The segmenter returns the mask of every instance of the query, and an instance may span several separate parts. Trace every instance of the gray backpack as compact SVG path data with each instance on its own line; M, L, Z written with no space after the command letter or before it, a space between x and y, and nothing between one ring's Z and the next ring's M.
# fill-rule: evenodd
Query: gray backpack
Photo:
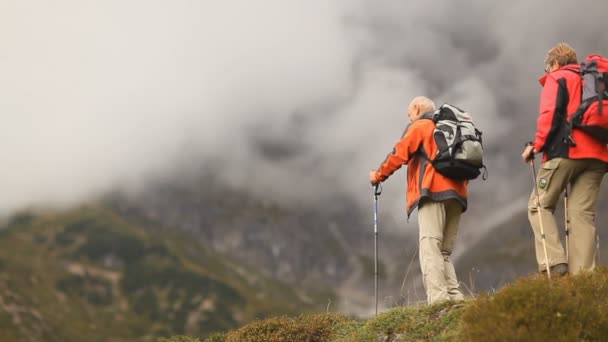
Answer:
M582 81L582 92L581 105L572 117L567 128L567 136L566 141L572 146L577 146L572 136L572 129L579 129L596 139L604 143L608 144L608 116L606 108L608 105L608 58L598 55L589 55L581 65L580 73ZM565 69L571 71L578 72L578 71L570 69Z
M421 118L432 120L436 126L434 132L434 139L438 147L437 155L433 156L426 156L423 151L423 157L426 158L439 173L449 178L457 180L469 180L477 178L481 173L481 169L484 169L483 179L487 179L487 170L483 162L482 156L483 152L482 139L482 132L477 129L474 124L470 115L457 107L448 104L444 104L434 112L426 114Z

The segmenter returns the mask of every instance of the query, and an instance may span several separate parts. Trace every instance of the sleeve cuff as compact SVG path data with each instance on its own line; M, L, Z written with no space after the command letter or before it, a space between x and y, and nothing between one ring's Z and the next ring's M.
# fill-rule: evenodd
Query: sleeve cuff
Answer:
M374 174L375 179L377 182L381 182L383 181L383 177L381 175L377 170Z

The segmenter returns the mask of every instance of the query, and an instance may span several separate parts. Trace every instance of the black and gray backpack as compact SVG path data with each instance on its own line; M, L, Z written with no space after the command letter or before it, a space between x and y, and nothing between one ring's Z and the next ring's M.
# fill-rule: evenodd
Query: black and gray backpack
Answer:
M483 179L487 179L487 170L483 162L482 132L477 129L474 124L470 115L457 107L448 104L444 104L434 112L426 114L421 119L431 119L435 124L434 139L438 147L437 155L433 156L424 156L441 175L457 180L469 180L477 178L481 173L482 168L484 171Z
M608 108L608 59L600 55L589 55L581 65L580 73L582 81L582 92L581 104L577 111L572 117L567 128L567 134L566 142L569 142L571 146L577 146L571 134L573 129L579 129L596 139L604 143L608 144Z

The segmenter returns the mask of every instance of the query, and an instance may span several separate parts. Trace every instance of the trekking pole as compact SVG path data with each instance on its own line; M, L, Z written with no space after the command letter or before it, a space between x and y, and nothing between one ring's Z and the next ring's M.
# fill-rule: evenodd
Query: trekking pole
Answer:
M382 188L379 183L374 186L374 276L375 310L375 315L378 316L378 218L377 220L378 212L378 196L382 193Z
M564 198L564 206L565 226L565 232L566 252L566 260L569 260L569 227L568 206L568 187L566 186Z
M537 201L537 208L539 220L542 241L545 260L545 264L547 272L548 279L551 280L550 270L546 245L544 230L541 214L541 208L540 197L538 191L538 187L536 177L536 173L534 161L532 158L531 163L533 174L534 187L534 191Z
M601 264L600 249L600 243L599 234L596 233L596 243L597 259L597 264L599 265Z

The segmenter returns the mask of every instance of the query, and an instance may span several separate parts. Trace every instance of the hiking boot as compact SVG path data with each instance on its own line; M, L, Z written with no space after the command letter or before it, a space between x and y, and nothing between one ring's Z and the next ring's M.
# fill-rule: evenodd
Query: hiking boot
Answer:
M564 263L559 263L561 264L557 264L550 267L551 274L555 274L560 277L563 276L567 275L569 272L568 268L568 264Z
M552 276L562 277L563 276L568 275L568 265L565 263L559 263L561 264L557 264L550 267L550 271ZM546 270L543 270L542 273L546 273Z

